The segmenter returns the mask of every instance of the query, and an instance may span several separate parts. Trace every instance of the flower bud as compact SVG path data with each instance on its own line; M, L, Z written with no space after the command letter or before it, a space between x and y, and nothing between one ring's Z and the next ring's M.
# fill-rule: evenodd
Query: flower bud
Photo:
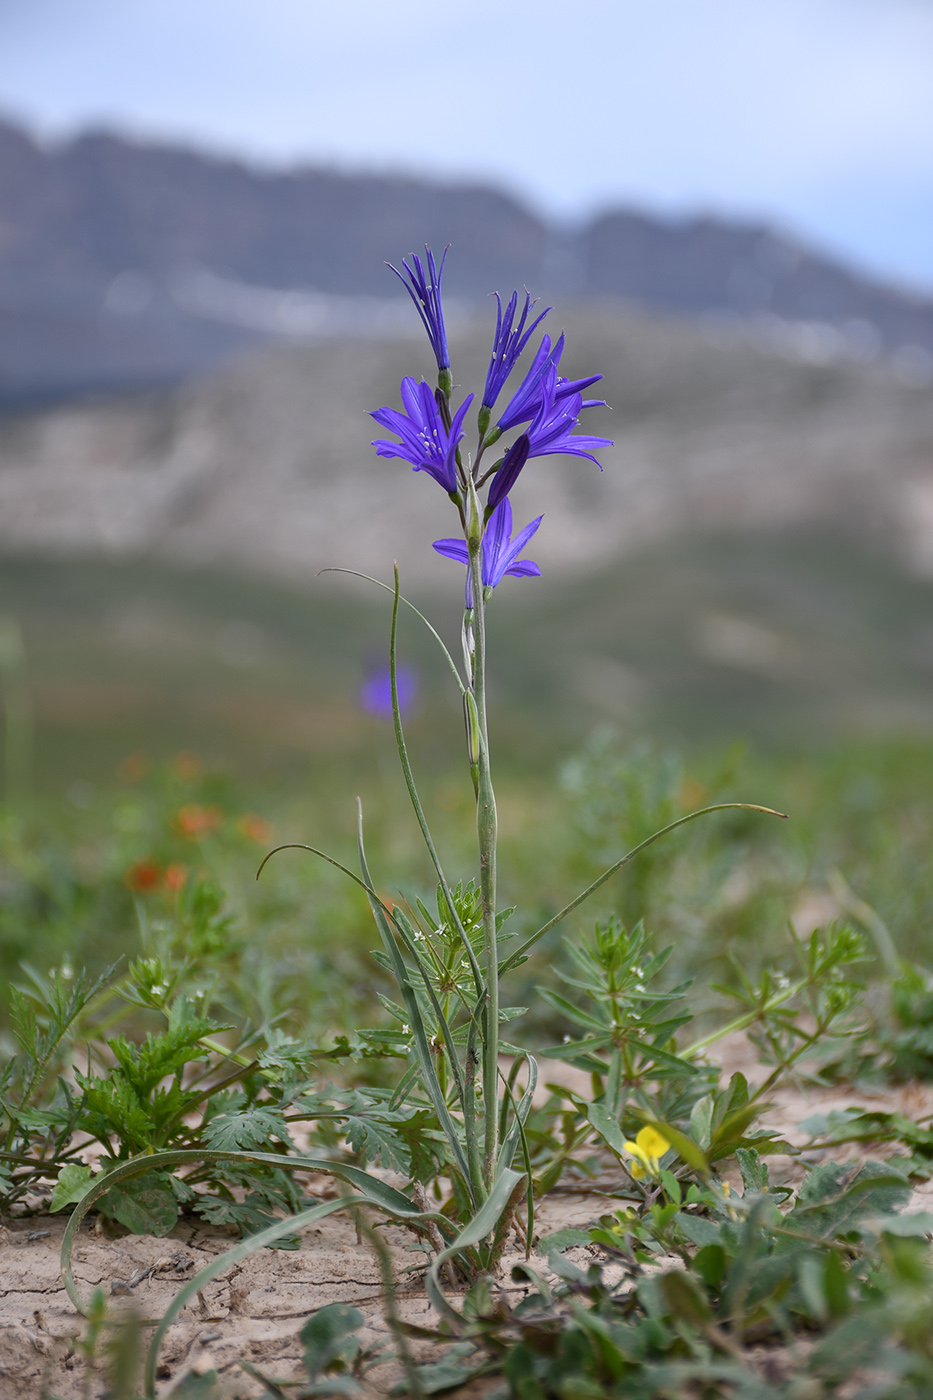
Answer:
M464 718L469 760L471 767L478 765L480 753L480 727L477 707L472 691L468 690L464 692L463 701Z

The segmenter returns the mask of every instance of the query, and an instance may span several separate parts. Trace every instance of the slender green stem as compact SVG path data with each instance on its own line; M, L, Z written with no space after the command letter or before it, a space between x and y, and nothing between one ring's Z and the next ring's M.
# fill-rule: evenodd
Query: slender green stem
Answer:
M477 991L482 988L482 974L468 937L463 927L429 829L415 784L403 731L398 695L397 654L397 629L400 598L398 568L396 564L394 572L395 582L390 641L390 676L392 707L396 744L409 797L450 913L470 963Z
M764 1018L773 1010L789 1001L807 986L809 979L805 978L790 985L771 997L764 1003L735 1018L724 1026L697 1040L683 1050L678 1052L681 1058L690 1059L729 1034L742 1030Z
M474 643L473 689L480 730L480 744L477 801L477 832L479 849L481 902L484 936L486 981L483 1077L485 1134L484 1141L484 1177L489 1188L495 1173L498 1150L498 1070L499 978L496 919L496 887L497 813L490 769L486 699L485 603L482 580L480 531L476 529L469 541L469 559L473 600L473 625ZM479 513L474 490L471 494L472 512Z

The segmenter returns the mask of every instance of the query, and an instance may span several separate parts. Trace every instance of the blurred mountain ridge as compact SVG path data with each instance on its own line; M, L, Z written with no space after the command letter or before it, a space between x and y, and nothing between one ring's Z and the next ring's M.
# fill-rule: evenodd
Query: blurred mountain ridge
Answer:
M738 325L753 322L776 340L793 342L813 359L897 357L908 374L933 376L933 300L862 276L773 229L709 218L668 221L627 209L610 210L575 230L553 228L507 193L477 184L442 184L398 176L351 174L309 167L274 173L180 147L139 143L106 132L90 133L53 148L42 147L17 125L0 122L0 403L10 406L177 383L269 341L399 336L411 309L383 264L425 244L453 249L445 278L454 320L491 292L526 286L535 294L635 307Z

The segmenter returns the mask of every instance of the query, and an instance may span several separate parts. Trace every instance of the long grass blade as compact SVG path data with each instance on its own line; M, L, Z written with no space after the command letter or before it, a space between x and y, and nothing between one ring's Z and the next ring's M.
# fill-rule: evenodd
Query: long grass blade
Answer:
M248 1238L221 1255L185 1283L164 1314L155 1330L147 1353L144 1372L145 1400L155 1400L158 1356L165 1334L187 1302L215 1278L260 1249L274 1243L283 1236L325 1218L339 1210L367 1203L361 1196L353 1195L327 1202L277 1222L261 1232Z
M521 1146L524 1173L527 1177L525 1242L526 1258L530 1257L534 1232L535 1218L533 1176L525 1125L532 1106L538 1078L538 1066L535 1058L527 1054L521 1058L517 1057L506 1082L503 1106L510 1103L514 1117L514 1124L507 1136L504 1123L500 1132L502 1142L497 1166L498 1170L511 1166L516 1144ZM529 1068L528 1084L520 1103L516 1107L513 1092L516 1072L523 1061L527 1061Z
M525 941L504 963L500 969L501 974L512 969L530 948L621 869L656 841L678 828L704 815L723 810L744 810L755 811L787 819L787 814L758 804L740 803L725 803L712 805L685 815L656 832L630 851L606 870L574 899Z
M458 1328L461 1323L460 1316L447 1300L440 1283L440 1271L444 1264L466 1248L479 1244L493 1232L519 1183L524 1179L524 1174L504 1168L494 1180L488 1197L476 1214L448 1248L438 1254L432 1262L425 1281L429 1299L436 1310L453 1322Z
M61 1270L64 1287L77 1311L83 1314L85 1310L74 1278L71 1259L74 1243L81 1225L91 1207L116 1184L139 1173L190 1164L209 1164L225 1162L252 1162L285 1168L326 1173L344 1181L366 1195L369 1202L387 1214L402 1219L434 1218L420 1211L407 1196L360 1168L325 1158L247 1151L196 1149L173 1149L137 1156L92 1181L72 1212L64 1233L61 1252ZM448 1223L444 1217L438 1217L444 1224Z
M399 601L418 617L436 641L448 664L461 694L464 694L465 687L456 664L442 639L428 619L403 595L399 594ZM393 588L379 580L355 570L337 567L327 567L318 572L333 572L350 575L371 583L390 594L396 592Z

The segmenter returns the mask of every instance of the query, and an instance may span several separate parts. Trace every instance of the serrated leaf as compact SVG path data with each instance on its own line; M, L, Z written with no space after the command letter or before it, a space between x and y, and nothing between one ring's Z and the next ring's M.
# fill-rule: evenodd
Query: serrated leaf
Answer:
M394 1125L382 1120L354 1115L348 1118L345 1133L353 1151L359 1154L362 1166L371 1161L378 1161L383 1166L408 1175L411 1170L411 1156Z
M233 1112L223 1113L205 1123L203 1133L206 1144L215 1150L232 1151L257 1149L276 1141L292 1144L285 1121L280 1111L262 1105Z
M245 1240L280 1222L263 1204L262 1197L255 1193L251 1193L241 1202L227 1199L201 1196L196 1213L213 1224L233 1225ZM281 1236L267 1247L276 1249L293 1250L300 1248L300 1238L295 1233Z
M786 1218L796 1226L799 1221L809 1233L816 1229L826 1237L832 1237L867 1216L894 1213L909 1200L910 1186L906 1179L889 1164L866 1163L860 1166L829 1162L814 1167L802 1183L793 1212Z

